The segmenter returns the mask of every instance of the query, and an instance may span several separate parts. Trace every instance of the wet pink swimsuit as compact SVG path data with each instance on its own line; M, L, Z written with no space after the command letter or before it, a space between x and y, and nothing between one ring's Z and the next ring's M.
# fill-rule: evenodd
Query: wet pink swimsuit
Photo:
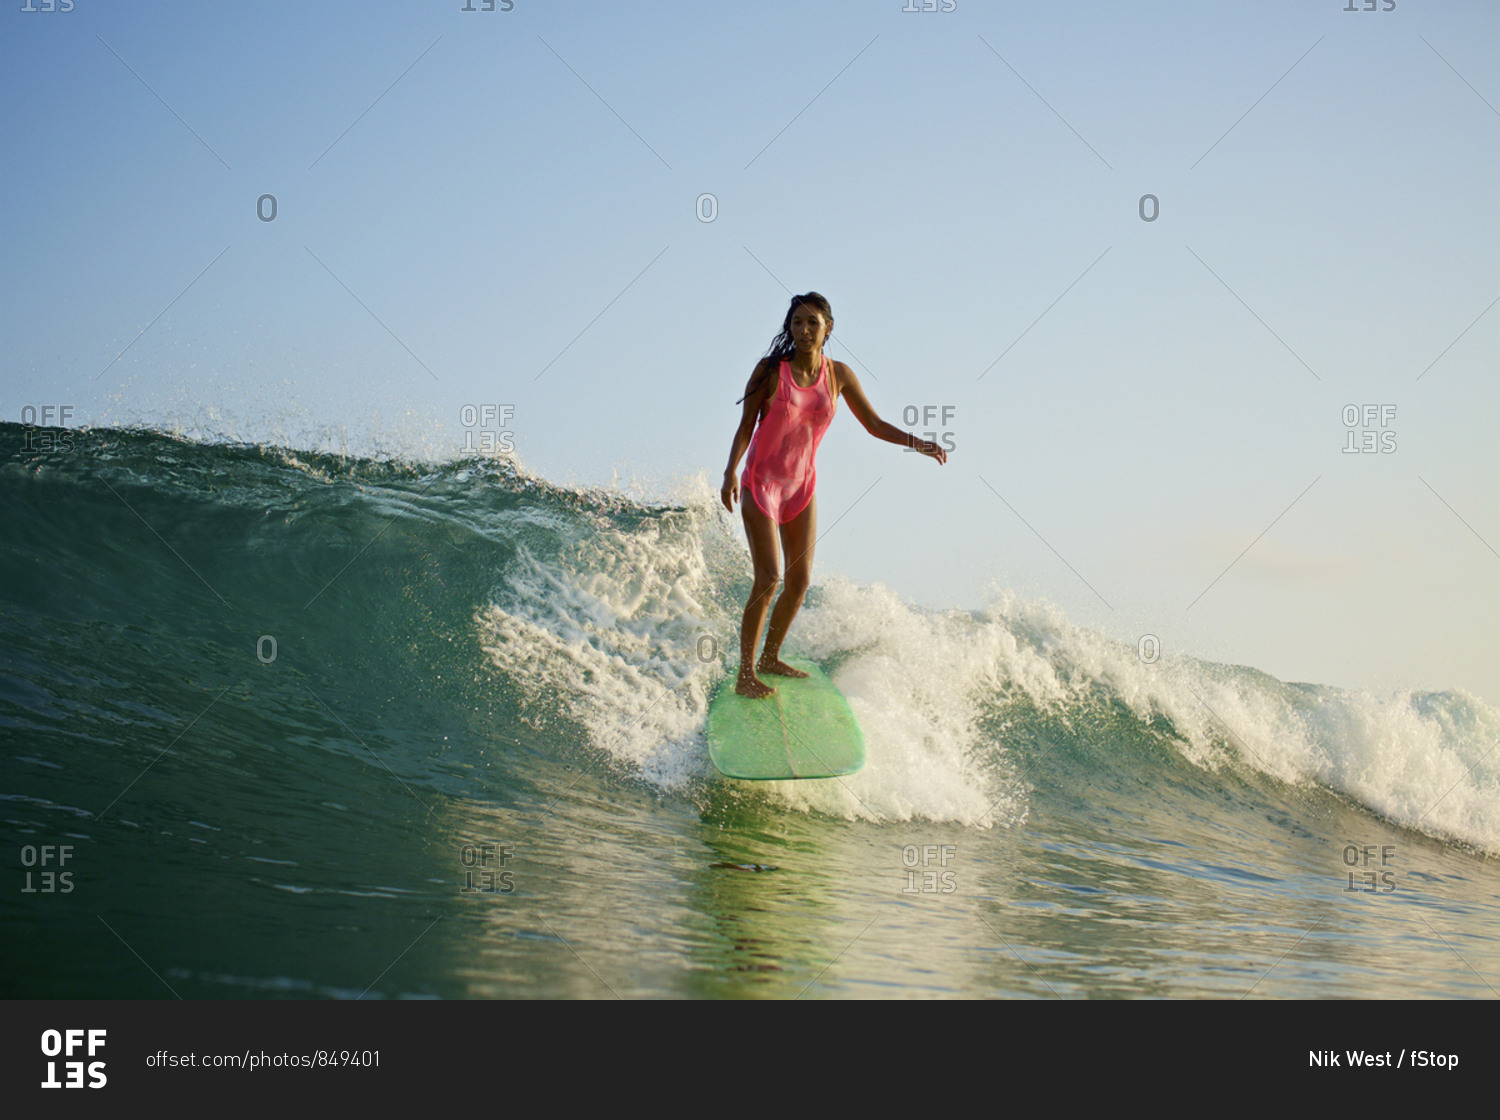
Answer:
M806 389L796 385L787 360L780 362L778 387L752 438L742 478L743 493L750 495L759 509L778 524L786 524L804 511L812 499L816 482L815 453L836 411L828 357L824 356L822 371L817 381Z

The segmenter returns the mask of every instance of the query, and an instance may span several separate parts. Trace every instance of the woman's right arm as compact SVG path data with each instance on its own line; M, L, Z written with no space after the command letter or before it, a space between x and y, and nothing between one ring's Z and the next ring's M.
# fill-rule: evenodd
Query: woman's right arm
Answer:
M739 463L749 447L761 409L775 386L774 380L763 374L766 363L764 358L755 368L747 385L740 422L733 438L729 460L721 490L721 499L728 510L733 513L733 502L738 499L739 484L736 471Z

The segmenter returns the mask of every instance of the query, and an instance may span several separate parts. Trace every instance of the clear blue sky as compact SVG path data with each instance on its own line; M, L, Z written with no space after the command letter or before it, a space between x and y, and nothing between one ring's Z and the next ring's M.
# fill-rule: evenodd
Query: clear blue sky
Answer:
M950 406L946 468L868 438L843 408L819 456L821 524L818 572L885 584L925 607L980 607L997 586L1057 602L1074 620L1130 642L1151 631L1172 650L1252 665L1283 678L1371 688L1463 688L1500 703L1500 87L1500 4L1398 2L1393 11L1345 11L1349 0L1256 4L1015 4L883 2L712 4L515 2L511 11L463 11L465 3L109 3L43 13L12 0L0 16L3 176L0 408L14 422L28 405L71 403L78 423L144 422L204 435L449 456L465 444L464 406L507 405L520 460L547 479L575 485L637 480L664 494L701 475L717 490L746 376L778 328L790 291L821 290L835 310L831 356L851 363L882 416ZM1347 426L1346 404L1392 410ZM256 217L261 195L275 196L275 220Z

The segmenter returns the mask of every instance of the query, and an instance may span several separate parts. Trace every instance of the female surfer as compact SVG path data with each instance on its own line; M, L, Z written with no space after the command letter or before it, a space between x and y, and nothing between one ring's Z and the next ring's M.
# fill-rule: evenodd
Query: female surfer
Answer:
M758 678L755 671L791 677L808 675L781 660L778 652L809 588L816 534L815 453L843 394L857 420L875 438L902 445L945 463L948 455L936 442L921 440L878 417L849 365L826 358L822 348L834 324L829 302L816 292L793 296L780 333L750 376L721 491L721 499L731 514L741 486L735 472L742 455L746 455L741 508L754 568L753 586L743 614L736 693L761 698L776 690ZM784 584L771 615L761 659L750 668L777 582ZM789 558L781 581L781 551Z

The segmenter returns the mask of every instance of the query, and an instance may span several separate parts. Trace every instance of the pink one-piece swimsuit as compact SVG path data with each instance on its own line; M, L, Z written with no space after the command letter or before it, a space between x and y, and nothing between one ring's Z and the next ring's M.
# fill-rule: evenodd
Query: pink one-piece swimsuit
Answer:
M824 356L821 376L810 388L797 387L786 359L780 363L778 389L752 438L742 478L742 491L751 496L758 508L779 525L789 522L803 512L813 498L816 480L815 455L836 411L828 357Z

